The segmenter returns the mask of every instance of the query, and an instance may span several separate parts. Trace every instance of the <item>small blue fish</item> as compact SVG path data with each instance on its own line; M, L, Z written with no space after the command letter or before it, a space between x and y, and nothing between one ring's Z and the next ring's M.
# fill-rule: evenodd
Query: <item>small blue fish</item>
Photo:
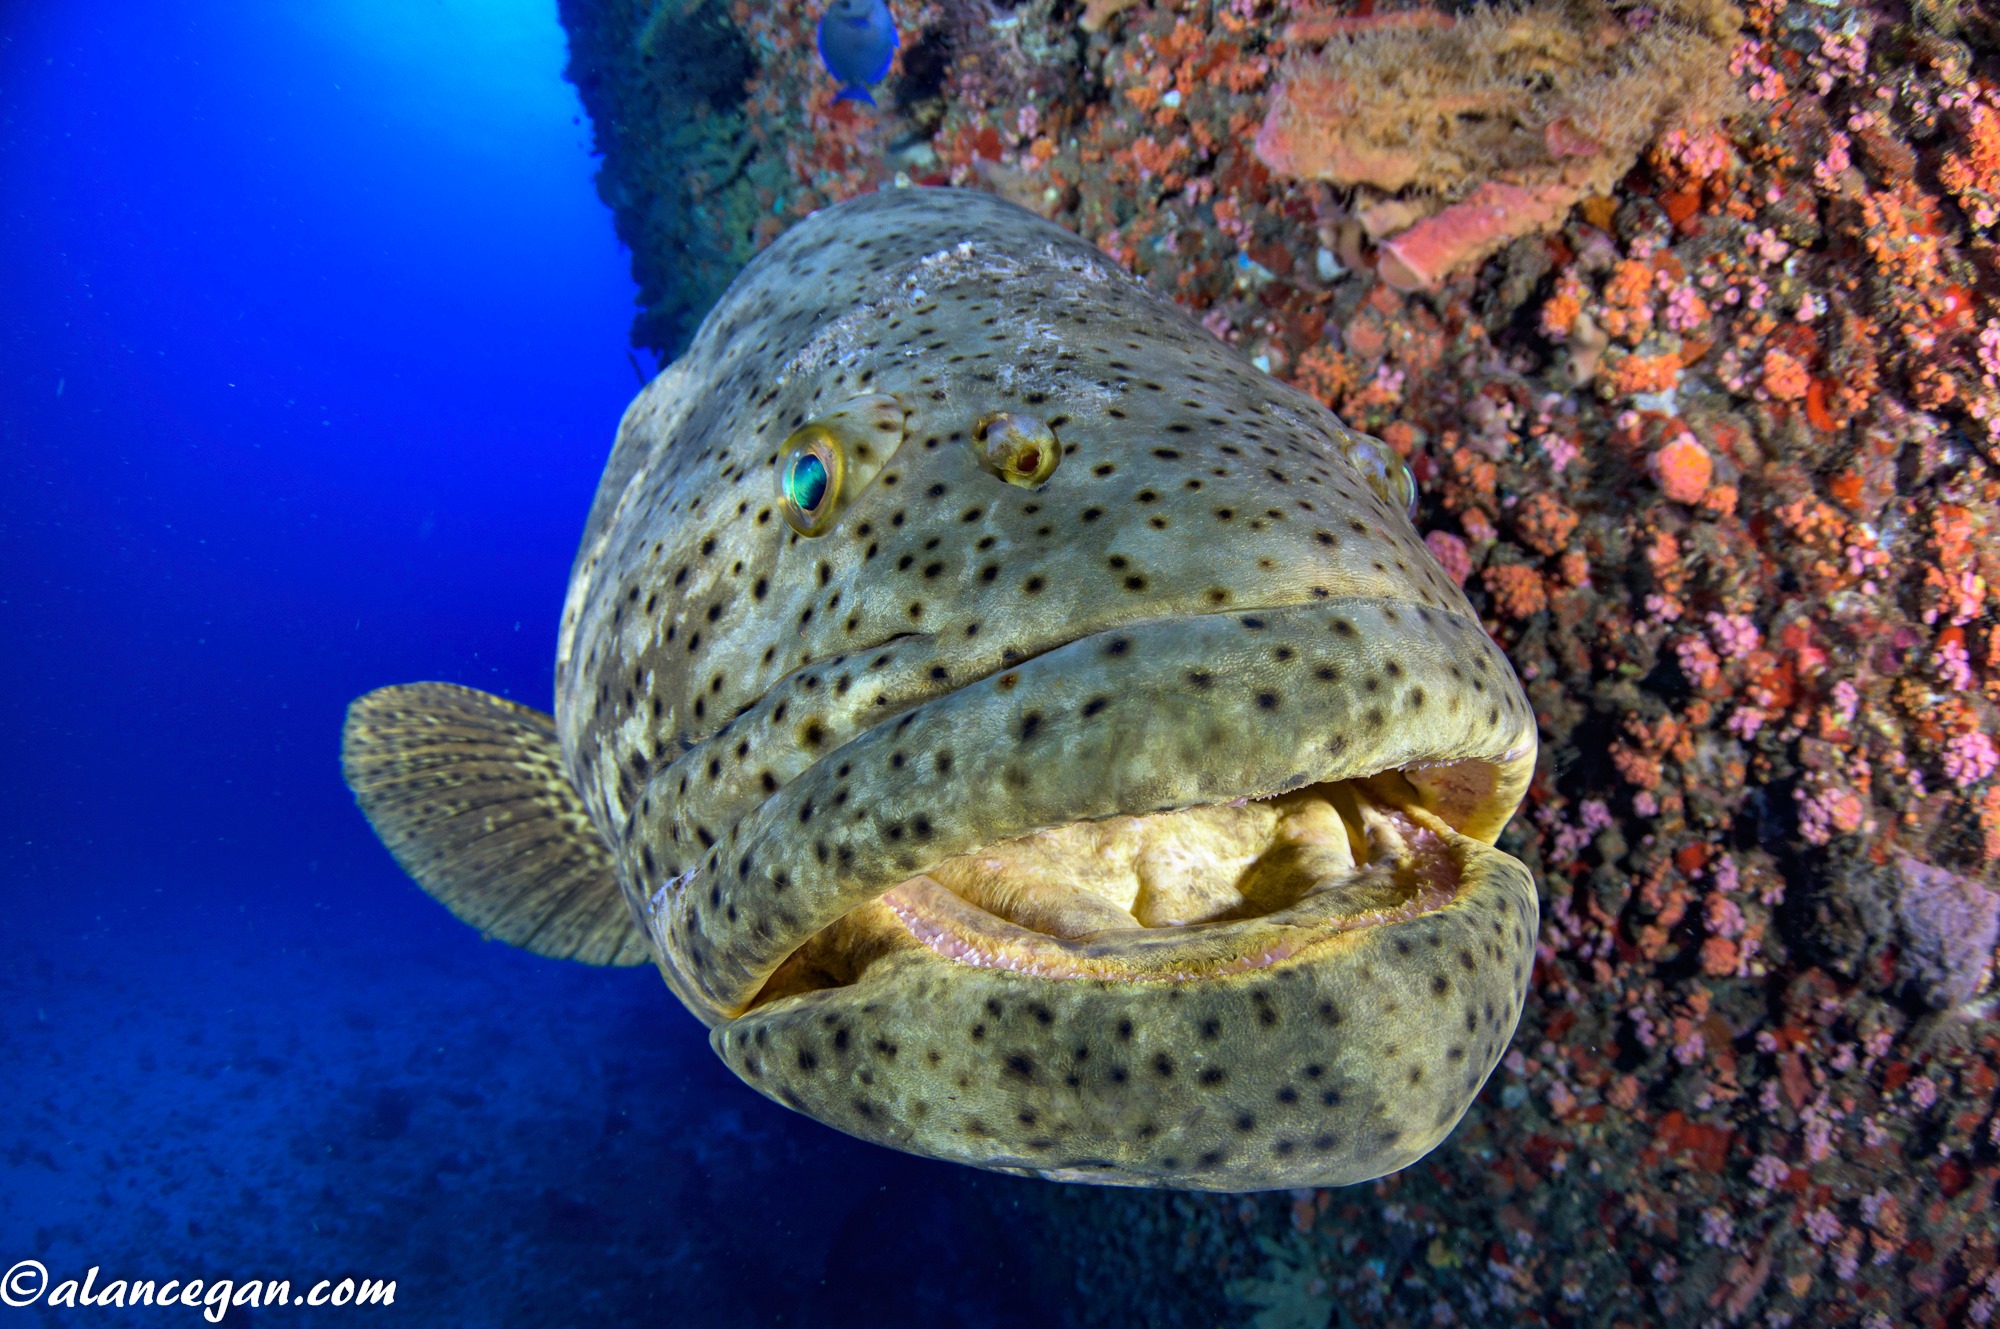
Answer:
M880 81L885 75L899 46L899 36L886 0L833 0L820 21L817 30L818 47L825 67L843 85L834 100L855 100L871 105L875 104L867 86Z

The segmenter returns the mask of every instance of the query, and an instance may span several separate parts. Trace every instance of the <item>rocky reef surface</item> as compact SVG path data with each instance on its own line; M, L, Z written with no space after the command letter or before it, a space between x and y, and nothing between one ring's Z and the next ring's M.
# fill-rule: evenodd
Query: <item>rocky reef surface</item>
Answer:
M1502 844L1537 870L1545 923L1530 1002L1512 1051L1450 1141L1405 1173L1353 1189L1227 1199L1045 1187L1047 1259L1072 1266L1080 1324L1978 1326L1999 1312L2000 1031L1992 989L2000 851L2000 19L1983 4L1553 0L1513 8L1296 0L892 0L904 45L874 108L839 101L812 43L816 11L737 0L563 0L573 66L605 159L601 181L644 290L634 341L670 357L746 257L817 206L901 180L988 188L1065 224L1192 310L1215 333L1403 453L1423 488L1419 526L1527 680L1545 740L1540 778Z

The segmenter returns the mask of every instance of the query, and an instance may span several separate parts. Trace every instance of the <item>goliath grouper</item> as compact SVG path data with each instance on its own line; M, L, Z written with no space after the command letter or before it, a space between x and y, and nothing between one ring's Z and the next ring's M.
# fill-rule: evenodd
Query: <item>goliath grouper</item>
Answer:
M617 965L654 960L732 1070L765 1095L855 1136L924 1155L1053 1179L1230 1191L1353 1183L1406 1166L1442 1141L1512 1038L1525 993L1539 913L1531 875L1492 845L1529 783L1537 731L1517 678L1410 525L1410 478L1393 452L1253 366L1059 227L975 192L905 188L830 207L792 229L746 267L681 357L628 410L589 516L561 621L553 717L442 682L385 688L353 703L345 730L345 776L384 842L424 888L484 933L542 954Z

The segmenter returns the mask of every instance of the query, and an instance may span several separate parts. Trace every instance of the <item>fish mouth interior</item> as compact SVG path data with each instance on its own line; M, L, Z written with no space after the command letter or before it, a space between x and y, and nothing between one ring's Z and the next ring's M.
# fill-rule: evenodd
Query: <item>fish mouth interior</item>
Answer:
M1054 979L1186 981L1265 967L1337 936L1439 910L1456 897L1468 841L1435 811L1440 791L1489 787L1485 762L1468 762L1313 784L1284 793L1143 815L1115 816L1045 829L943 860L828 925L793 952L765 984L749 1009L785 997L857 983L869 967L892 953L921 947L948 961Z

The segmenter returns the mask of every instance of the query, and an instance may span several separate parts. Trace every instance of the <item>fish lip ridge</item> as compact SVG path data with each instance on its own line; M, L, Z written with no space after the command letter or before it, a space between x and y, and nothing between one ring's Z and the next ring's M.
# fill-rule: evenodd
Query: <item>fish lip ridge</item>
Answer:
M1475 620L1439 607L1372 595L1305 600L1281 606L1133 620L1071 638L868 727L841 746L839 764L822 757L734 823L696 865L693 881L651 916L654 939L684 1000L712 1024L742 1014L783 959L850 909L880 898L904 880L954 855L1055 825L1272 795L1313 782L1345 780L1428 762L1516 762L1534 747L1534 718L1509 664ZM1158 708L1183 670L1209 663L1237 687L1254 670L1248 657L1229 658L1231 646L1275 625L1265 641L1344 631L1349 666L1380 660L1398 642L1408 667L1484 661L1496 719L1505 711L1509 723L1480 739L1462 724L1452 744L1422 743L1393 725L1330 754L1320 740L1342 719L1329 710L1302 727L1294 712L1287 739L1311 750L1272 761L1275 727L1220 751L1195 745L1174 755L1175 719ZM1126 634L1154 639L1133 654L1147 667L1127 676L1133 718L1156 728L1136 738L1138 756L1157 778L1123 787L1104 734L1126 735L1113 721L1072 732L1097 739L1099 750L1064 751L1062 762L1091 764L1103 777L1083 805L1067 797L1059 807L1028 784L1011 791L1007 811L984 819L977 840L955 840L953 822L967 788L996 792L1012 779L1000 741L1022 713L1021 694L1032 694L1052 709L1075 704L1104 683L1091 669ZM886 760L892 743L904 742L919 752L939 734L952 735L962 755L944 786L868 768L855 778L911 790L889 815L865 809L807 825L836 803L836 769ZM1010 671L1033 685L1007 694ZM1043 662L1066 651L1074 654L1059 667Z
M911 712L947 699L964 690L1080 642L1119 632L1161 624L1188 623L1247 615L1275 614L1345 601L1423 609L1434 615L1462 619L1466 616L1410 600L1374 595L1278 602L1256 606L1238 606L1222 611L1161 615L1136 618L1049 643L998 664L987 671L956 678L951 687L892 708L819 757L792 778L797 779L877 729ZM898 632L874 642L850 646L838 652L805 660L774 681L759 700L743 707L706 736L679 745L673 759L677 762L705 752L707 745L728 738L737 722L757 711L767 697L787 687L795 678L831 667L838 661L851 659L903 643L936 641L949 635L949 627L928 632ZM783 785L744 813L783 795ZM629 816L624 830L629 838L634 822Z
M1330 601L1314 599L1212 612L1138 618L1052 642L995 665L989 670L955 679L951 687L893 706L797 772L794 776L737 814L736 820L745 820L784 795L786 788L824 763L838 760L840 753L882 727L922 708L943 702L1009 670L1021 668L1049 654L1102 635L1155 624L1189 622L1247 614L1274 614ZM949 627L927 632L899 632L872 642L846 646L842 651L806 659L769 685L758 699L740 709L711 732L695 740L676 739L670 754L649 769L647 779L663 781L684 764L698 766L711 754L711 744L726 744L738 723L767 709L773 697L789 694L796 679L831 668L841 662L909 643L932 643L950 635ZM643 823L636 805L628 809L617 839L621 846L634 842ZM1371 598L1372 602L1417 605L1413 602Z
M1190 622L1252 614L1278 613L1330 602L1319 598L1203 613L1158 615L1136 618L1051 642L1007 660L982 673L970 674L955 680L952 687L902 706L859 730L846 741L851 744L879 726L900 718L907 711L930 705L1012 669L1017 669L1049 654L1097 637L1157 624ZM774 691L793 677L814 670L827 668L835 659L850 658L896 643L907 641L933 641L949 635L949 627L932 632L895 634L874 645L853 647L832 655L814 658L800 664L772 686ZM837 754L838 747L815 760L815 765ZM691 746L690 751L717 736L713 735ZM1373 600L1377 603L1406 603L1401 601Z

